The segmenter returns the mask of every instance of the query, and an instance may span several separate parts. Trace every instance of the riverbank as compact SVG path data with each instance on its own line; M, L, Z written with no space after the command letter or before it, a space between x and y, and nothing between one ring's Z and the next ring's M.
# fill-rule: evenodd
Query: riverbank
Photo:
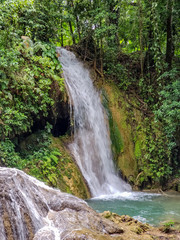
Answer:
M111 213L110 211L106 211L101 214L104 218L105 218L110 220L121 227L123 229L123 233L121 234L121 238L117 238L123 240L129 239L132 240L150 240L154 239L169 240L179 240L180 238L180 231L176 230L172 227L171 227L167 224L160 228L156 227L152 227L152 226L148 224L144 224L131 217L127 215L125 215L119 216L119 215L115 213Z

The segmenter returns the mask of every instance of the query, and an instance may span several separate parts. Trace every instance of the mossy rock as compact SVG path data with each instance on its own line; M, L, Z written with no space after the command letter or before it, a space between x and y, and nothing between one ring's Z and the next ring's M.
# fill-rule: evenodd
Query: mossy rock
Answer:
M59 138L51 137L52 141L51 147L54 148L58 148L60 151L62 155L61 156L58 164L58 168L60 172L61 178L62 179L58 180L57 187L63 191L66 192L70 193L78 197L85 199L90 198L90 192L82 175L78 167L74 161L71 155L66 146L68 141L69 141L68 137L63 137Z
M126 100L124 95L113 82L108 82L103 85L104 90L107 102L105 107L107 108L110 113L110 133L112 144L112 148L117 167L120 169L122 176L127 179L131 178L131 181L135 179L138 173L137 168L137 164L136 157L134 151L134 143L132 133L132 127L129 120L129 106Z
M90 198L90 192L84 179L79 169L68 150L66 147L70 140L70 136L65 136L60 138L47 135L47 139L43 139L43 132L39 131L36 133L32 134L26 138L21 142L19 146L19 150L22 156L30 156L30 155L34 156L32 160L28 160L23 170L27 173L35 177L53 187L58 188L62 191L69 193L81 198L85 199ZM33 155L35 150L40 152L44 151L44 145L43 141L47 142L47 149L49 149L49 154L50 155L46 156L42 154L42 158L37 158L36 160L36 155Z
M156 162L160 165L159 160L162 155L161 149L164 142L162 134L159 126L154 120L153 116L147 116L141 109L140 102L137 97L135 93L128 94L118 88L117 84L110 80L105 82L102 87L103 89L103 100L104 106L107 112L109 120L109 126L110 134L112 145L112 150L115 162L117 167L120 171L121 176L131 184L135 190L150 187L148 188L153 188L153 180L156 176L153 171L156 169L157 173L159 172ZM149 166L150 158L153 163L151 169ZM156 183L160 184L159 178ZM179 189L179 185L175 188Z

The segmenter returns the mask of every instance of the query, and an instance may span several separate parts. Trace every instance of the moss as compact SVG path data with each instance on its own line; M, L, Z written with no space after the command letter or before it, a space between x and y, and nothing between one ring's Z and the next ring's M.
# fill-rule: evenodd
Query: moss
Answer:
M104 106L107 113L108 117L109 126L110 130L111 146L114 158L116 159L121 152L123 152L123 149L124 145L122 137L117 124L112 115L112 113L109 107L108 102L108 98L104 90L103 93L103 106Z
M66 192L71 193L81 198L86 199L90 197L90 193L88 188L82 175L78 167L73 160L66 146L69 140L69 136L65 136L60 138L51 137L52 141L51 147L54 148L58 148L61 153L60 162L59 160L58 166L58 170L59 168L61 178L58 182L57 187L61 189L62 191Z
M140 103L137 99L135 93L127 94L119 89L114 83L109 81L103 84L104 90L103 95L105 99L104 104L109 116L110 134L112 144L112 148L116 164L123 177L127 179L131 184L141 188L147 187L151 187L156 184L162 182L163 186L163 177L171 173L171 169L166 162L168 161L168 152L165 146L166 139L164 138L159 126L154 120L153 115L147 117L141 109Z
M136 226L138 227L134 227L131 231L137 233L135 234L139 234L143 233L143 231L140 227Z
M88 199L90 195L88 188L82 175L79 169L73 160L71 155L66 147L68 141L70 141L70 137L66 136L59 138L54 137L49 135L43 131L40 131L36 133L29 136L21 142L19 149L22 159L25 163L24 171L29 174L35 177L53 187L59 188L61 191L73 194L81 198Z
M114 152L116 157L121 153L123 152L124 145L122 137L117 125L118 124L114 121L113 121L111 126L110 124L110 129L111 137L110 135L112 143L113 151Z
M169 151L167 148L166 139L161 128L161 124L154 121L154 116L148 110L144 110L142 102L134 91L127 93L119 89L115 83L109 80L110 81L103 82L101 88L103 88L103 104L108 114L110 135L112 143L112 149L117 168L120 169L121 175L132 184L136 190L139 188L141 189L146 187L151 188L155 186L165 185L168 179L167 178L171 173L171 168L168 163L169 155ZM164 175L166 179L165 181Z
M112 216L112 212L108 211L104 211L102 215L103 217L108 219L109 218Z
M142 153L141 152L141 139L140 141L139 139L135 141L135 145L134 152L136 158L139 159L140 158Z
M112 148L114 156L117 166L121 171L122 175L128 179L135 179L135 176L137 176L137 165L136 158L134 152L134 144L132 132L132 127L129 120L130 119L129 114L130 114L129 107L125 98L125 96L117 87L114 83L108 82L103 85L104 88L103 95L104 96L103 101L105 108L108 109L108 113L110 129L110 135L112 143Z

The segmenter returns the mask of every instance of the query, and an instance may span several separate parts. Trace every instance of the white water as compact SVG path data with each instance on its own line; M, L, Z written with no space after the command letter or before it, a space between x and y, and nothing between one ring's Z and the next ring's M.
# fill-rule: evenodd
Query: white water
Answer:
M64 77L70 98L71 109L73 109L74 118L74 141L69 147L84 177L87 181L93 197L103 195L115 194L119 192L130 191L132 188L119 177L116 172L113 163L111 149L111 143L109 137L109 132L107 124L105 112L102 106L99 94L94 87L88 71L83 65L75 56L73 53L61 48L57 48L57 51L60 55L59 59L62 65Z
M40 234L46 236L48 231L50 236L50 231L53 236L55 236L55 240L60 236L60 232L54 227L54 223L48 219L47 212L51 210L48 205L48 198L44 193L55 195L60 194L60 191L50 188L43 183L28 175L21 171L16 169L4 168L0 167L0 186L4 186L0 193L0 206L2 211L3 207L7 211L9 220L11 223L13 228L12 231L14 237L13 239L23 240L27 239L28 232L24 218L24 214L28 215L32 222L32 229L39 237L35 235L34 239L41 240ZM2 214L0 217L0 239L5 240L6 236L4 229L4 224L1 218ZM44 233L42 234L43 229ZM1 206L4 205L4 207Z
M39 240L84 239L84 232L86 229L88 233L96 233L102 235L102 234L117 233L117 226L110 222L107 222L99 215L88 206L86 202L74 196L49 187L32 177L17 169L5 168L0 167L0 240L12 239L17 240L24 240L28 239Z

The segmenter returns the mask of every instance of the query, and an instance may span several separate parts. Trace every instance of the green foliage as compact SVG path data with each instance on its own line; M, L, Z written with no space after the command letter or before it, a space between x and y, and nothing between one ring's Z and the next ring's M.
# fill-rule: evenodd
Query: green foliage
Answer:
M39 1L22 0L24 1L7 0L0 3L0 100L0 160L2 166L13 167L21 169L25 169L30 173L36 177L47 182L52 185L56 186L57 177L59 174L57 167L61 154L58 149L50 149L50 141L48 135L51 131L50 123L46 125L45 131L41 131L36 135L33 145L29 143L26 149L21 149L19 142L23 134L31 131L34 124L37 119L46 119L54 103L52 89L53 84L57 81L60 91L64 91L64 82L61 76L61 66L56 55L56 47L51 41L57 39L57 35L59 19L57 17L60 13L58 9L58 5L62 1L50 1L44 1L43 4Z
M19 168L22 169L22 164L21 160L22 160L18 153L16 153L15 148L15 144L14 146L13 142L8 139L4 139L6 140L0 142L0 161L2 166L15 167L17 167L19 164Z
M174 222L172 221L168 221L170 222L166 222L164 223L162 228L160 228L161 231L167 233L169 233L170 232L172 227L174 226Z
M0 129L1 139L21 134L30 130L34 121L34 115L47 117L49 108L54 104L54 102L50 94L52 82L56 80L59 84L59 88L63 91L64 87L63 79L59 76L60 64L56 58L55 47L51 45L37 42L30 48L26 48L21 44L16 44L16 49L12 48L6 50L0 48L1 57L0 68L0 73L1 77L0 82L0 91L1 103L0 107L1 111L0 120Z
M54 186L57 186L57 177L59 174L59 170L57 169L58 161L59 163L59 158L61 155L61 154L58 149L53 149L53 150L45 148L41 148L37 151L34 151L33 155L28 156L27 162L25 166L25 167L29 169L29 173L34 176L41 180L44 180L50 184Z
M113 48L109 48L105 53L104 60L104 65L105 73L113 78L118 79L119 82L124 81L122 82L126 82L127 80L127 71L125 67L119 63L117 61L117 49L112 47Z
M165 72L160 78L164 81L166 78L171 79L171 83L166 85L160 93L160 102L156 105L156 109L154 112L157 120L161 121L163 125L163 130L167 137L168 141L168 149L171 153L171 166L173 166L174 170L173 172L179 174L177 171L179 168L178 153L178 149L180 146L180 92L180 79L177 73L177 71L173 70L169 72Z
M135 143L135 147L134 152L136 159L140 159L142 153L141 152L141 141L140 140L136 140Z
M8 0L0 2L0 120L1 160L4 165L6 161L9 166L17 166L20 157L15 150L15 146L10 140L30 131L36 119L46 119L54 103L52 96L52 87L54 82L58 82L60 90L64 92L64 84L60 74L61 68L56 56L55 45L64 45L83 42L83 58L91 61L97 70L101 70L106 76L114 80L120 88L128 92L135 91L141 102L147 106L145 114L153 109L157 122L156 128L153 122L150 124L151 119L144 121L147 122L145 144L138 136L135 141L135 154L139 161L141 160L140 168L145 174L141 175L142 183L148 176L157 181L167 178L179 167L177 159L180 144L179 115L179 81L178 66L180 50L179 43L180 34L179 27L180 22L179 18L180 6L177 1L171 1L172 5L168 8L169 0L163 1L149 1L145 0L133 1L129 0L113 1L104 0L100 1L60 0L32 0ZM116 124L113 120L109 111L109 121L114 152L120 152L123 148L123 143ZM44 155L38 150L36 159L42 158L39 163L44 174L50 165L54 166L57 156L44 149ZM168 43L171 50L168 55L171 59L172 65L166 58L168 51ZM170 44L167 38L168 34L170 28L171 40ZM49 177L53 183L53 177ZM170 16L172 20L168 22Z
M169 72L165 72L160 78L160 80L163 79L163 81L167 78L173 78L174 80L173 82L164 87L164 88L160 93L160 104L157 105L156 108L155 114L157 118L158 119L162 122L163 122L164 129L167 136L169 140L169 148L171 149L175 147L178 142L176 142L180 133L180 124L179 126L180 118L180 78L177 74L177 71L173 70Z
M138 160L139 170L141 172L142 172L139 179L141 185L144 182L148 182L148 178L152 180L152 182L157 183L163 184L168 180L172 173L172 166L170 163L170 152L168 149L167 144L168 142L166 136L163 135L160 125L156 123L151 119L146 118L142 124L142 125L137 128L136 132L136 136L138 136L138 138L135 142L135 155Z
M147 151L144 157L145 161L149 163L147 167L144 168L148 174L150 176L156 181L154 182L159 182L160 180L161 185L164 181L164 180L169 178L172 173L172 168L169 163L170 159L168 155L168 150L164 148L165 146L164 142L166 139L161 136L157 137L154 142L154 139L152 135L147 137L146 147L147 147L146 151Z
M50 184L55 184L55 179L56 167L58 162L59 152L49 149L49 141L46 133L42 132L36 140L36 144L32 147L31 143L25 151L18 151L19 147L15 140L18 142L23 133L30 132L34 124L37 119L46 119L54 103L52 91L53 82L58 82L60 91L64 91L64 83L61 77L61 66L57 58L55 45L49 42L57 37L56 34L57 30L56 23L60 22L57 18L59 11L56 12L57 5L53 0L49 10L49 1L42 4L37 1L13 1L7 0L0 4L0 100L0 157L1 165L11 167L15 167L22 169L30 167L30 171L32 171L32 175L44 180L43 173L47 178ZM52 128L47 124L46 130L49 134ZM38 163L40 170L37 170Z
M36 40L47 42L51 39L57 39L57 34L59 23L59 17L60 15L59 6L61 3L61 1L43 1L43 3L37 0L33 1L29 0L16 0L10 1L12 0L6 0L4 3L0 4L0 21L2 21L2 25L0 24L4 34L2 37L6 38L8 45L11 41L12 36L13 39L19 37L23 35L28 36L34 41L38 41ZM7 34L10 33L10 35Z
M44 181L53 186L57 186L57 177L60 177L60 173L57 167L60 161L61 155L62 155L59 149L53 148L50 147L51 142L50 137L48 133L51 127L48 123L45 130L32 135L23 143L19 146L14 142L9 139L6 139L0 143L0 155L1 165L8 167L15 167L19 169L26 169L28 173L37 178Z

